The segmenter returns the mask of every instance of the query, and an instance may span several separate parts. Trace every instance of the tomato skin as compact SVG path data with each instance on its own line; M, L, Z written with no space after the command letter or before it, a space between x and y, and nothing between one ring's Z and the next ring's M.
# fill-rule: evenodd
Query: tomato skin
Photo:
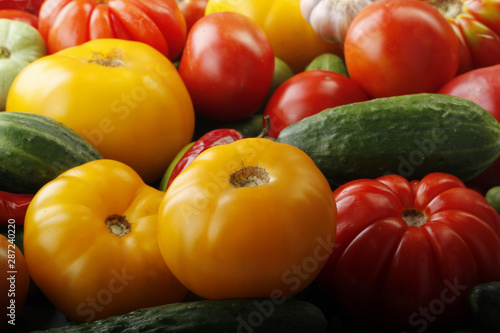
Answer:
M0 0L0 9L12 9L25 11L37 16L38 16L40 8L44 0Z
M438 93L451 95L468 99L480 105L495 117L496 120L500 122L500 64L476 69L457 76L441 87ZM491 187L500 185L500 157L487 169L474 179L467 183L469 186L478 188L480 191L485 192Z
M174 277L162 259L156 239L158 208L165 193L145 184L136 172L125 164L112 160L101 159L87 163L69 170L47 184L36 194L28 208L25 221L24 246L26 261L33 280L57 309L66 316L77 323L87 322L122 314L141 308L182 301L188 290ZM118 216L129 222L128 233L120 235L120 230L126 230ZM114 221L114 228L107 224Z
M209 148L222 144L226 144L243 139L243 135L236 130L231 128L225 129L216 129L206 133L201 138L194 142L192 146L185 152L173 169L166 186L167 189L172 182L184 169L188 167L199 154Z
M419 181L410 182L398 175L389 175L374 179L361 179L344 184L333 192L338 211L336 247L317 280L322 289L334 297L357 319L390 329L398 330L425 331L428 327L456 323L467 310L467 291L478 282L500 280L500 216L481 194L467 187L456 176L440 173L431 173ZM421 223L411 225L408 213L418 213L424 218ZM425 313L432 314L433 321L425 320ZM439 313L434 311L439 305Z
M193 24L199 19L205 15L205 10L208 0L177 0L178 5L184 17L186 22L187 32L189 32Z
M11 320L15 323L21 312L25 304L28 295L30 280L28 269L24 255L15 243L11 235L15 235L15 228L13 224L9 224L8 231L8 236L0 234L0 261L1 265L0 278L0 289L3 293L0 297L0 302L2 318L0 325L0 330L4 331L10 324L7 322ZM14 305L14 313L11 314L10 308ZM16 228L23 228L18 226Z
M49 55L56 52L69 47L79 45L90 40L101 38L116 38L139 41L147 44L153 47L173 61L179 57L182 51L187 33L185 20L175 0L111 0L103 2L96 0L47 0L41 5L39 19L39 29L47 44Z
M272 45L276 56L287 64L296 73L303 71L308 64L317 56L324 53L334 53L340 56L343 56L342 44L327 42L316 33L312 27L304 18L300 9L300 0L239 0L235 1L219 0L209 0L206 9L205 14L226 11L238 12L249 17L264 29Z
M289 125L307 117L329 108L341 105L368 100L369 96L361 89L357 83L341 74L324 70L310 70L295 75L283 83L274 93L268 102L264 111L264 116L269 114L270 120L270 128L267 136L277 138L282 129Z
M134 168L143 178L145 182L150 184L160 179L179 150L192 140L195 123L193 106L187 90L175 67L166 57L150 46L141 42L118 39L97 39L38 59L27 66L16 77L9 91L6 106L7 111L31 112L50 117L70 127L86 139L106 158L120 161ZM118 63L117 67L112 67L109 63Z
M447 20L433 7L425 2L400 0L382 0L370 4L362 9L356 16L348 29L344 48L346 64L350 77L355 81L373 98L425 92L435 92L456 74L459 63L459 45L454 32Z
M21 10L11 9L0 9L0 18L16 20L27 23L31 25L35 28L38 28L38 16L29 12Z
M184 51L180 61L179 72L190 94L196 112L207 119L221 121L236 121L245 119L257 111L264 102L273 78L274 70L274 53L272 47L263 30L254 22L242 14L230 12L220 12L204 16L196 22L188 35Z
M447 19L451 26L454 31L458 41L459 47L459 64L456 75L459 75L473 69L473 62L471 53L467 41L464 36L460 27L457 22L453 19L447 18Z
M336 213L335 206L328 181L307 155L295 147L262 138L245 138L231 143L214 146L204 151L181 173L174 180L166 192L159 211L158 228L158 242L165 261L175 275L190 290L202 297L215 299L247 297L281 297L294 294L311 283L325 263L334 244ZM249 169L258 167L269 177L267 181L257 182L261 178ZM241 185L238 179L253 180L247 185Z

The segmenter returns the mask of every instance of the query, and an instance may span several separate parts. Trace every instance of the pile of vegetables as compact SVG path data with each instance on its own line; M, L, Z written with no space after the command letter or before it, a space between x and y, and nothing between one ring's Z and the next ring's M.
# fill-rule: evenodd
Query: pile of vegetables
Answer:
M3 317L0 328L10 332L405 332L496 332L500 331L500 5L500 1L341 0L46 0L42 1L0 1L0 250Z

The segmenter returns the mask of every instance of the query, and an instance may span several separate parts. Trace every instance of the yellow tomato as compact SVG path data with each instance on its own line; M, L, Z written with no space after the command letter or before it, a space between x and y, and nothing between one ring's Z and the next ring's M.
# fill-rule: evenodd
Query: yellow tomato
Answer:
M295 73L303 71L308 64L317 56L324 53L333 53L341 56L343 52L340 44L336 44L325 41L317 34L309 23L304 18L300 10L300 0L240 0L236 1L218 0L208 0L204 14L207 15L215 12L228 11L238 12L251 18L264 29L273 47L275 55L289 65Z
M39 59L24 68L14 81L8 95L6 110L37 113L57 120L70 127L80 134L99 150L103 157L120 161L134 168L147 183L160 179L179 150L191 141L194 129L194 111L190 97L174 65L163 55L151 47L143 43L118 39L97 39Z
M160 206L158 221L158 241L163 258L173 273L188 289L205 298L271 297L278 298L293 294L303 289L313 281L325 263L333 249L336 229L336 209L329 183L310 158L300 150L292 146L259 138L246 138L229 144L212 147L203 152L171 183Z
M65 172L39 190L28 207L25 220L24 247L26 263L33 280L59 311L75 322L88 322L107 317L126 313L140 308L181 301L188 290L175 278L163 260L156 240L158 208L165 193L145 184L135 171L121 162L101 159L78 166Z

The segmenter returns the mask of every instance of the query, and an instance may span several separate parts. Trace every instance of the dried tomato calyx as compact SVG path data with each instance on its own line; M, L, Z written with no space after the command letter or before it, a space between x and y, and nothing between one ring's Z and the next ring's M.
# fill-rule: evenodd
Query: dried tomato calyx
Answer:
M425 213L419 210L415 209L407 209L402 212L402 219L406 222L408 226L414 226L419 227L423 225L427 222L427 217Z
M461 14L463 14L463 0L436 0L428 2L430 4L438 10L445 18L454 19L460 15Z
M237 188L242 187L252 187L264 185L270 183L270 177L268 172L263 168L255 166L245 166L239 170L233 173L230 177L229 181L233 186Z
M86 62L89 63L98 65L106 67L120 67L125 66L125 63L122 58L119 52L115 54L105 55L97 53L93 54L91 59Z
M10 52L8 48L2 45L1 47L0 45L0 59L5 59L10 58L11 53Z
M120 215L116 214L111 214L113 215L108 216L105 221L107 227L111 234L112 234L118 237L122 237L131 232L131 223L126 220L125 216Z

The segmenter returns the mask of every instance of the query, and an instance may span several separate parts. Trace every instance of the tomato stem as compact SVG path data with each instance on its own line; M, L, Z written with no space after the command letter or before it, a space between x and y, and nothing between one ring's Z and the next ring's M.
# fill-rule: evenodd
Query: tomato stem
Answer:
M438 10L445 18L454 19L458 17L459 15L463 13L463 0L436 0L428 2L430 4Z
M247 166L237 171L230 176L230 183L237 188L242 187L252 187L264 185L269 183L270 181L269 173L263 168L254 166Z
M10 52L8 48L2 45L1 47L0 45L0 59L3 59L10 58L11 53Z
M427 222L427 218L426 214L419 210L415 209L407 209L402 212L402 219L406 222L408 226L414 226L419 227L423 225Z
M111 214L113 215L108 216L105 221L107 227L111 234L112 234L118 237L122 237L131 232L131 223L126 220L125 216L120 215L116 214Z
M95 64L106 67L121 67L125 65L125 63L119 55L111 55L103 56L102 54L94 53L91 59L87 61L88 63Z

